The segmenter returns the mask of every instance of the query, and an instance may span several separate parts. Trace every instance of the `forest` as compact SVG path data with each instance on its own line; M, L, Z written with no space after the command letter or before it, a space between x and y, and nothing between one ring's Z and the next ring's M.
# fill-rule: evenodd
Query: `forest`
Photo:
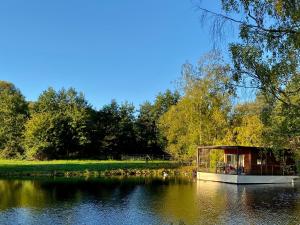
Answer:
M166 153L176 160L191 161L195 156L196 147L200 145L237 145L270 147L276 149L288 148L298 153L300 148L300 77L299 73L300 51L300 14L298 9L293 6L292 1L249 1L234 1L222 0L224 14L217 14L201 8L199 10L204 18L209 15L214 26L220 33L227 21L237 23L239 31L239 41L229 44L227 53L231 58L230 62L223 60L221 52L213 51L202 57L196 65L187 63L182 66L182 76L176 91L167 90L163 93L158 93L154 102L145 102L136 109L131 103L125 102L121 104L113 100L108 104L97 110L90 105L82 93L72 88L56 90L50 88L41 93L37 100L33 102L26 101L20 90L8 81L0 81L0 158L11 158L45 160L52 159L70 159L89 158L98 159L119 158L123 155L140 154L162 155ZM252 91L246 102L243 97L250 88Z
M103 106L100 110L96 110L88 103L83 94L78 92L72 88L55 91L53 88L49 88L42 93L35 102L27 102L21 92L10 82L0 81L0 115L1 119L0 138L1 158L54 159L92 158L97 159L120 158L121 155L140 154L162 155L164 153L165 139L161 136L157 126L158 118L168 110L170 106L176 104L179 98L178 92L172 92L168 90L164 93L158 94L153 104L146 102L140 106L138 115L133 105L127 102L120 104L113 100L108 104Z

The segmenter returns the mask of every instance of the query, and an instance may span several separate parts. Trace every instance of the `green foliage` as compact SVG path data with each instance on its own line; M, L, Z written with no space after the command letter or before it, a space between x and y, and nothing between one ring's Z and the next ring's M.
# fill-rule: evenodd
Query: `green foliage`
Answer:
M111 157L116 158L120 158L124 154L163 154L162 139L157 128L157 121L160 115L166 111L170 105L177 101L179 97L177 92L173 93L169 91L158 95L153 105L149 103L150 107L147 113L147 109L141 106L141 112L137 118L135 110L133 105L126 102L120 105L115 100L98 111L92 109L87 103L82 94L78 94L75 90L71 88L67 90L63 89L57 92L54 89L50 88L41 94L36 102L29 102L30 119L26 123L24 134L24 141L19 141L26 149L25 156L29 159L52 159L89 157L103 159Z
M22 158L23 149L21 144L23 137L24 125L28 116L28 107L24 97L18 89L12 84L4 81L0 81L0 158Z
M290 97L291 104L286 104L281 101L276 101L273 109L270 115L267 128L268 126L269 135L267 140L270 144L276 148L287 148L300 152L300 110L291 105L300 105L300 95L295 93ZM293 90L300 87L300 78L296 75L293 80L290 82L286 88L286 91Z
M285 102L288 103L290 97L288 92L285 92L284 88L294 75L299 73L300 54L299 50L300 44L300 11L299 13L300 2L292 0L278 1L252 0L248 1L240 0L222 0L223 8L229 15L240 17L234 21L239 24L241 43L237 43L231 44L230 49L234 65L234 77L236 81L251 79L252 84L273 95ZM284 91L285 95L281 95ZM300 93L296 87L297 92Z
M78 157L86 145L89 144L90 140L88 128L89 120L89 107L82 94L78 94L74 89L63 90L63 89L57 92L50 87L46 92L45 90L33 106L31 117L26 124L25 139L26 156L30 158L39 159L64 158L69 157Z
M300 56L300 13L299 9L300 5L299 1L289 0L268 1L262 0L252 0L248 1L240 0L222 0L223 8L227 15L241 17L233 22L240 24L240 43L234 43L230 45L230 50L233 62L233 79L240 84L249 84L254 87L259 88L264 95L268 98L271 111L268 111L271 115L267 121L266 126L269 134L266 138L267 145L280 148L284 147L300 150L299 132L300 90L299 74ZM229 17L222 17L227 21Z
M120 158L122 154L163 154L163 148L164 140L157 127L157 123L158 119L170 106L178 101L179 95L177 92L166 91L165 93L159 93L153 104L147 102L141 105L138 116L136 116L136 112L134 106L126 102L120 105L115 101L113 101L109 104L105 106L95 114L94 122L95 126L95 131L93 139L96 151L104 155L116 158Z
M149 102L146 102L140 106L139 115L138 115L136 123L137 137L138 142L141 149L146 149L150 152L153 152L161 150L161 147L159 141L159 131L157 127L157 121L154 115L154 109L153 105Z
M197 145L212 145L221 143L226 134L229 127L229 115L231 108L231 103L230 98L232 97L229 86L228 71L228 67L222 65L216 62L207 64L201 64L196 68L189 64L184 66L183 75L183 81L184 95L177 104L171 107L160 119L160 128L167 139L168 143L167 150L174 158L186 160L194 157ZM210 62L213 62L212 58L209 58Z
M146 102L140 106L140 111L136 123L137 132L138 144L140 148L145 150L150 153L157 153L161 152L165 149L166 143L165 137L160 131L158 127L158 123L161 116L169 110L171 106L176 104L179 100L180 96L177 91L173 92L168 90L164 93L159 93L156 98L153 104Z
M264 146L263 135L265 128L261 118L263 107L258 100L255 101L236 105L231 119L231 128L228 132L226 136L226 143L231 145L252 146Z
M178 100L180 99L180 95L178 91L175 91L173 92L169 90L167 90L167 91L163 93L159 93L156 97L153 106L152 113L155 120L157 122L160 117L161 116L168 111L171 106L177 104Z
M300 2L293 0L278 0L274 1L264 0L221 0L223 8L224 14L215 13L205 9L199 8L203 11L203 15L209 13L215 17L213 29L216 34L222 34L222 28L226 28L226 22L232 23L239 26L239 40L229 46L233 64L231 78L238 87L245 86L257 89L259 93L264 95L267 100L261 112L261 118L254 115L250 116L246 115L235 130L245 137L235 138L235 142L248 144L255 143L261 143L260 138L255 137L254 133L261 134L261 122L263 122L263 141L266 146L277 148L290 148L296 150L300 150L299 119L300 104L299 100L300 92L299 84L300 48ZM252 140L246 140L250 134ZM259 127L254 126L250 126L251 122ZM253 132L247 132L254 128Z
M277 148L290 148L296 150L300 150L300 134L299 130L300 124L299 116L300 108L300 84L299 80L300 52L300 5L299 1L290 0L268 1L228 1L223 0L223 6L227 12L238 12L244 17L240 26L240 35L242 43L230 45L235 72L235 79L239 82L243 79L251 78L253 84L257 86L264 92L266 96L271 96L269 103L273 110L266 125L268 129L268 134L265 141L271 146Z
M112 101L110 105L105 105L97 114L97 126L98 138L97 140L99 144L100 151L104 152L106 155L115 156L119 156L123 154L135 153L136 149L136 136L134 126L135 118L134 114L135 110L133 105L126 102L124 104L118 105L117 101Z

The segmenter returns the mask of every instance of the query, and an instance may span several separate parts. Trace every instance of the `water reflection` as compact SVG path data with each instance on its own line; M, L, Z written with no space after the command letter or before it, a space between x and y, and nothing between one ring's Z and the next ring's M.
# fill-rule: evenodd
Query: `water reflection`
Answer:
M10 179L0 180L0 224L113 224L300 224L300 185L234 185L177 178L162 179L158 178L100 178L87 180L70 178L57 178L55 179L15 180Z
M215 223L224 224L300 224L300 199L299 184L294 185L290 184L262 185L235 185L213 182L197 182L197 188L198 198L209 210L219 221Z

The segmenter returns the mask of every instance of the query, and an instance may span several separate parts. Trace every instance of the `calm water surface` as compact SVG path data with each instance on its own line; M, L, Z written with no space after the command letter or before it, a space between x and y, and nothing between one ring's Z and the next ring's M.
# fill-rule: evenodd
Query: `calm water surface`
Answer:
M4 179L0 180L0 224L22 224L26 225L35 224L47 225L64 224L139 224L219 224L300 224L300 184L288 185L246 185L240 186L218 183L197 181L180 178L171 178L167 179L157 178L99 178L95 179L54 178L50 179L38 179L32 180Z

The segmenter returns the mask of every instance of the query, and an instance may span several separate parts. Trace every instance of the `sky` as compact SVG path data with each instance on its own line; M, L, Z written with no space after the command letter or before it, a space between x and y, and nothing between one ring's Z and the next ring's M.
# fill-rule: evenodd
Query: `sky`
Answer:
M201 56L211 50L213 45L209 31L209 27L203 27L200 23L200 14L195 8L194 0L57 0L46 1L34 0L6 0L1 2L0 9L0 79L14 83L21 91L27 100L33 101L37 99L41 92L51 86L56 89L73 87L78 91L84 92L86 98L95 108L99 108L114 99L120 102L128 101L137 106L147 100L152 101L159 92L163 92L167 89L175 89L175 81L180 78L182 65L186 62L196 63ZM206 0L201 2L204 8L220 12L220 0Z

